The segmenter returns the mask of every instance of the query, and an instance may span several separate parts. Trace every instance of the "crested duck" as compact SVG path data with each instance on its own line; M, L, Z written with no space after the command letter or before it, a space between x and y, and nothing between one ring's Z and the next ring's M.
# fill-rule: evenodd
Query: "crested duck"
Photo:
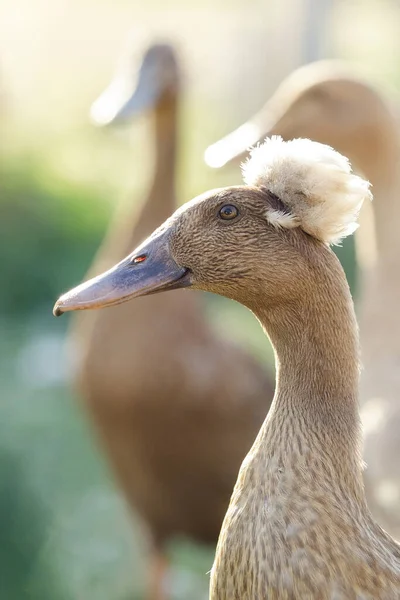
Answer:
M61 296L54 306L55 316L69 310L106 306L172 288L192 288L215 292L244 304L256 315L273 344L276 356L277 384L272 406L249 453L243 461L220 534L211 575L210 600L347 599L391 600L400 597L400 546L375 522L367 507L362 480L361 437L358 403L359 358L358 335L353 303L343 269L330 247L355 230L362 201L371 198L368 182L354 174L347 159L328 146L302 138L285 142L276 135L254 150L244 168L245 184L209 191L181 207L132 253L110 270Z

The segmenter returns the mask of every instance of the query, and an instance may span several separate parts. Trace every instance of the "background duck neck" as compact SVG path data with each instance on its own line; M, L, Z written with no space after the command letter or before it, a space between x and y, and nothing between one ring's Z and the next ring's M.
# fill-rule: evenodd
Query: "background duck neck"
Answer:
M158 104L154 111L154 139L151 144L155 147L154 164L154 173L150 191L138 211L136 203L128 207L124 204L119 207L110 226L105 239L97 255L95 262L88 275L94 276L109 268L129 254L164 221L175 211L175 179L177 112L177 100L176 96L171 96Z
M351 137L347 138L350 146L343 152L350 158L352 162L371 182L374 199L372 207L375 234L378 253L385 262L393 253L393 244L400 251L400 241L397 224L400 218L400 205L399 201L400 187L400 178L398 171L400 160L400 151L397 119L393 115L389 107L382 106L380 110L377 109L378 119L369 123L369 127L365 127L365 136L362 141L355 139L353 144ZM369 233L361 218L362 226L357 234L364 246L373 243L368 237ZM365 211L365 206L361 214L362 218Z
M336 472L331 483L345 479L345 490L350 484L359 501L363 497L361 472L359 419L358 412L358 382L359 378L358 339L353 304L344 274L333 254L328 251L332 255L327 269L309 286L308 293L299 303L258 311L258 316L269 336L275 349L277 369L277 386L274 400L255 447L262 457L262 461L269 460L273 456L292 466L302 456L307 463L306 453L311 461L322 456L329 470Z
M399 155L394 155L384 170L372 181L374 194L373 209L377 249L377 253L373 262L361 265L361 278L362 300L360 307L360 328L362 347L362 359L364 367L361 382L361 397L363 401L373 398L383 398L394 407L399 404L398 393L400 378L398 366L400 359L400 346L398 330L392 316L397 314L400 298L399 272L400 266L400 238L398 227L400 220L400 190ZM365 245L371 240L360 238Z
M163 98L159 103L154 112L154 145L155 149L154 170L154 176L150 191L142 209L133 234L135 242L139 242L146 237L172 214L176 208L175 179L177 135L177 95L172 93L167 97Z
M385 264L388 262L393 264L393 257L398 263L397 257L400 250L400 238L398 228L398 224L400 220L400 176L398 172L400 165L400 155L396 152L396 157L392 156L381 171L371 180L373 184L372 190L374 195L373 208L378 255L378 262Z

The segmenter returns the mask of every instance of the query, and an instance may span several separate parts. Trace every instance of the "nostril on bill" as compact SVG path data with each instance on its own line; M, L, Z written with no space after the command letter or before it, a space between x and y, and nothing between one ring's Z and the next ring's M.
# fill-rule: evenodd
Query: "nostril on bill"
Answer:
M137 264L144 262L147 258L147 256L146 254L142 254L142 255L137 256L132 259L131 262L132 265Z

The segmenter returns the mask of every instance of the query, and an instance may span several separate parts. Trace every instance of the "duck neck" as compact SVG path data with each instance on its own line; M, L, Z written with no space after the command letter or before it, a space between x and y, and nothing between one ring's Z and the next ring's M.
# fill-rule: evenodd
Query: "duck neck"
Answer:
M387 156L384 167L370 179L373 184L374 199L372 206L377 252L372 262L365 264L361 261L361 283L360 328L362 347L362 359L364 367L361 382L361 397L363 402L376 398L382 398L393 407L399 405L398 391L400 383L398 364L400 360L400 346L398 332L392 317L397 314L400 298L400 287L398 280L400 265L400 238L398 228L400 220L400 193L399 154L394 151L391 157ZM370 239L360 231L360 248L361 252L371 243Z
M397 257L400 251L400 238L398 230L398 224L400 220L400 204L399 200L400 192L400 176L398 172L400 156L397 152L395 156L391 156L379 172L372 178L374 198L373 208L378 255L378 262L384 264L393 264L393 259L398 263Z
M155 109L154 118L154 145L155 149L154 166L154 176L150 191L144 203L129 242L130 248L144 239L175 211L175 176L177 141L177 92L172 92L164 96Z
M374 200L372 204L374 233L376 240L378 259L385 263L400 251L400 241L397 224L400 218L400 205L399 201L400 187L400 177L398 170L400 159L400 149L397 122L388 106L377 110L377 120L371 123L366 129L364 144L360 144L358 139L352 140L350 135L346 138L349 142L349 147L344 149L346 154L359 169L371 181ZM358 234L364 247L372 242L363 234L368 231L363 224Z
M284 468L296 470L302 461L307 469L320 463L317 481L323 481L325 489L330 488L335 491L342 481L343 496L354 495L359 503L363 501L363 488L361 472L359 420L358 409L358 386L359 374L357 329L352 301L342 268L329 249L333 266L327 274L322 268L319 275L298 304L292 302L282 307L259 309L255 311L270 338L275 350L277 370L277 383L275 397L269 413L253 448L263 469L278 461ZM310 491L317 482L306 477L300 484Z

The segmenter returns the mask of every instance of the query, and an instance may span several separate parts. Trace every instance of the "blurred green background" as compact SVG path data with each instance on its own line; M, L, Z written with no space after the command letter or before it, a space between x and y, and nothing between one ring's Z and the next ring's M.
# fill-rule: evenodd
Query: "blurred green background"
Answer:
M133 522L95 444L88 425L68 385L68 363L64 343L68 319L55 320L50 312L57 295L83 278L117 203L140 201L151 176L149 130L146 116L119 132L97 131L88 121L88 107L109 80L126 35L137 37L138 54L149 39L168 39L181 51L185 78L179 149L179 197L182 202L207 188L240 182L238 166L214 173L201 162L205 147L255 112L290 71L309 58L334 57L349 59L385 91L395 95L400 87L399 3L392 0L332 0L327 22L319 24L312 56L306 35L313 0L243 0L163 1L111 0L2 0L0 7L0 247L1 258L0 311L0 484L0 598L6 600L123 600L139 597L143 587L144 549L139 524ZM174 553L173 585L176 598L205 598L212 552L177 543ZM211 321L261 356L271 358L264 336L252 316L235 304L211 296L206 302ZM352 239L339 251L354 291L355 269Z

